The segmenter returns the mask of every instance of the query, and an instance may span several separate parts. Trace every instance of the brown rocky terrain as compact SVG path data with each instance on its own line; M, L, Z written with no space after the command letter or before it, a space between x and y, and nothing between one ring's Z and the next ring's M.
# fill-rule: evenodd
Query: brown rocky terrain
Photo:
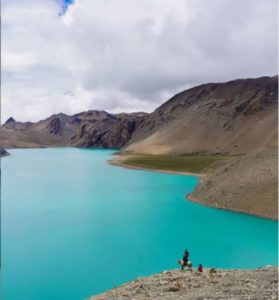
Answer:
M251 299L264 300L262 299L274 300L278 299L278 272L277 268L271 267L267 267L254 270L222 270L216 269L216 273L204 268L204 272L200 273L194 270L193 272L176 270L168 271L148 277L140 278L132 282L125 284L100 295L91 297L90 300L145 300L149 299L158 300L211 300L216 299L221 300L236 300Z
M144 113L127 113L117 114L113 115L103 111L91 111L75 115L75 118L79 119L79 129L77 134L71 138L70 144L74 146L83 147L115 148L120 148L125 145L132 135L137 127L142 121L146 114Z
M208 170L206 176L200 178L200 183L192 194L188 195L188 199L210 206L251 214L273 219L278 219L278 173L277 169L278 163L277 149L265 149L267 150L256 151L248 154L242 155L226 161L214 168L214 166Z
M176 95L150 114L139 113L125 114L110 114L104 111L89 111L70 116L61 113L35 123L27 122L16 122L12 117L0 128L0 141L5 148L21 147L60 146L101 147L115 147L119 148L123 147L123 151L131 153L162 154L213 153L229 153L233 154L246 153L273 145L277 145L277 131L278 76L253 79L245 79L232 81L225 83L209 83L189 89Z
M34 123L30 122L16 122L13 118L9 118L0 128L0 140L2 145L6 148L31 148L53 146L64 146L68 144L71 136L76 133L77 127L71 117L64 114L57 114L59 115L54 115L44 120L39 121Z
M144 113L120 114L113 115L103 111L87 111L71 116L61 113L35 123L29 122L16 122L13 118L9 118L6 123L0 127L0 140L2 145L7 148L22 148L70 146L108 148L120 148L130 139L137 125L145 115Z
M145 119L137 128L132 138L123 150L130 153L153 154L174 154L197 153L228 153L233 154L246 153L272 145L277 145L277 135L278 77L263 77L255 79L245 79L216 84L214 83L206 84L192 88L176 95L149 115Z

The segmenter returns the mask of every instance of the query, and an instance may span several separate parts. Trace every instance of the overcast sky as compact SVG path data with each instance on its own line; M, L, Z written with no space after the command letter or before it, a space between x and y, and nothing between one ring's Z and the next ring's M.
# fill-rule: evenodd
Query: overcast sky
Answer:
M111 112L151 111L176 93L194 85L202 83L224 81L240 78L277 74L277 0L110 0L17 0L2 0L2 123L10 116L22 121L35 121L60 112L72 114L91 109L105 110Z

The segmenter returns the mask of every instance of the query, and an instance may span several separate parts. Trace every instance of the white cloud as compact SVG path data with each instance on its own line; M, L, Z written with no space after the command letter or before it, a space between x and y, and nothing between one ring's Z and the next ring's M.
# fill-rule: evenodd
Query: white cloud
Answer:
M35 54L31 52L23 53L14 53L6 51L5 50L2 56L2 68L7 71L12 72L18 72L26 70L29 67L36 66L34 65L38 64L38 60Z
M103 109L111 112L132 111L151 111L173 94L187 87L205 82L220 81L243 77L251 77L276 74L277 70L277 0L171 0L76 0L62 17L58 14L61 10L58 0L2 0L2 121L13 115L17 120L37 120L61 111L71 114L90 109Z

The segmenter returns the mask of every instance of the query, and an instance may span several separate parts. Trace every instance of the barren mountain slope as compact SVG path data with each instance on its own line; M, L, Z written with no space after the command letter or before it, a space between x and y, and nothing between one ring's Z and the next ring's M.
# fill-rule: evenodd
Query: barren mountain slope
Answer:
M277 145L277 118L278 90L277 76L252 79L237 80L224 83L212 83L195 87L178 94L149 115L145 119L138 127L132 138L123 151L134 153L157 154L180 154L201 152L214 153L229 153L233 154L244 153L272 145Z
M0 140L2 145L7 148L30 148L35 147L58 146L62 146L66 145L69 141L71 136L77 131L77 125L70 116L63 114L57 114L59 115L54 115L44 120L35 123L29 122L17 122L12 118L8 119L7 122L0 127Z
M144 113L124 114L117 114L113 115L103 111L89 111L70 116L61 113L35 123L29 122L17 122L12 118L8 119L6 123L0 127L0 140L2 145L7 148L25 148L55 146L73 146L88 147L111 148L118 148L124 145L130 138L137 125L145 115Z
M65 146L71 145L84 147L117 148L124 146L126 152L158 154L173 153L175 154L199 152L218 153L245 153L274 144L277 145L277 77L263 77L256 79L237 80L225 83L201 85L183 92L175 96L152 113L148 115L143 113L125 114L110 114L103 111L90 111L70 116L63 114L54 115L44 120L35 123L27 122L17 122L11 118L6 123L0 127L0 141L5 148L22 147Z

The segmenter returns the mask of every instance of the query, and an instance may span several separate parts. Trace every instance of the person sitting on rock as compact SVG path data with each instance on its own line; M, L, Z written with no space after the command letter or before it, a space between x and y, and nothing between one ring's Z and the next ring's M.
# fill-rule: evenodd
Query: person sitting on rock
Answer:
M199 264L198 269L199 272L203 272L203 268L202 264Z

